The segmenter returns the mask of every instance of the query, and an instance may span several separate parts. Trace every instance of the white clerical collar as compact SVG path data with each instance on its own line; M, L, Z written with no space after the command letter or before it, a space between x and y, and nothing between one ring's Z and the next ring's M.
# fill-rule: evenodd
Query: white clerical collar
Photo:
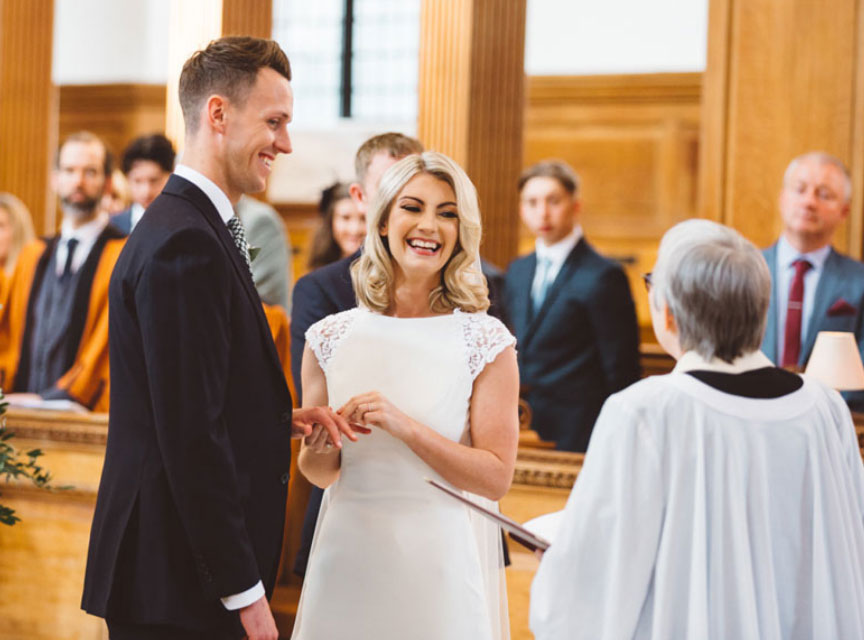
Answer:
M65 216L61 225L61 239L65 242L73 238L79 242L79 246L86 245L92 245L111 220L108 212L99 212L92 220L76 228L73 225L73 220Z
M535 242L535 249L538 259L545 258L553 264L562 264L581 238L583 237L583 231L581 225L576 224L571 232L565 237L559 241L551 245L547 245L542 239L537 238Z
M704 370L735 374L757 369L775 366L759 349L736 358L731 364L715 357L709 360L705 359L696 352L691 350L684 353L678 360L672 372L681 373L697 370Z
M825 262L831 250L830 244L810 252L802 254L789 243L785 236L781 235L777 243L777 265L783 269L791 267L793 262L800 258L807 260L816 269L821 269Z
M220 216L226 224L235 215L234 210L228 197L214 182L201 173L183 164L178 164L174 170L175 174L191 182L205 193L217 210Z

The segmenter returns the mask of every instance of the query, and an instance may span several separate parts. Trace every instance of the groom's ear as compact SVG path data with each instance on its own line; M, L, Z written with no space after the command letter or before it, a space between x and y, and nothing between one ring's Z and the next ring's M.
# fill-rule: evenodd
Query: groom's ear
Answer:
M214 94L209 97L205 105L205 109L204 114L206 119L205 122L210 128L219 133L224 133L225 126L227 121L226 114L228 105L226 99L222 95Z

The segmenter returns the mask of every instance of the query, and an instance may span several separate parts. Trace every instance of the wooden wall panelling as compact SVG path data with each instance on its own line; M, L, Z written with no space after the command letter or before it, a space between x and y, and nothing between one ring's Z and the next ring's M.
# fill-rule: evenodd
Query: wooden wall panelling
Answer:
M654 342L647 301L640 275L652 269L660 237L671 225L696 214L701 83L702 77L698 72L660 74L581 76L535 76L529 78L525 125L524 166L549 158L560 158L571 164L581 176L583 205L581 220L587 237L602 253L622 260L630 280L644 341ZM519 245L522 252L533 251L533 238L522 227Z
M37 233L52 231L54 224L54 212L49 193L49 178L56 138L56 96L51 78L54 0L0 0L0 191L9 191L20 197L30 210Z
M861 185L861 152L854 154L854 140L859 139L864 107L860 86L861 18L862 0L828 0L822 3L791 3L784 0L715 0L712 4L709 26L709 51L705 85L710 87L704 106L704 138L718 145L705 151L712 156L706 164L701 196L705 214L735 227L761 247L772 243L780 230L777 200L785 167L793 156L812 149L824 149L849 163L857 184ZM849 222L838 231L835 244L842 252L851 250L860 258L861 207L859 194L850 227L858 229L858 238L851 240Z
M856 41L855 64L855 83L853 113L853 133L851 162L853 194L849 226L848 250L853 256L864 257L864 36L864 8L859 1L857 9L857 23L856 32L859 36Z
M166 85L130 84L102 84L98 85L65 85L60 87L60 103L59 130L60 140L71 133L81 130L88 130L101 136L114 153L119 166L120 156L128 143L137 136L164 131Z
M245 35L268 39L272 37L272 26L273 0L222 0L222 35Z
M484 224L483 256L503 267L516 254L518 239L518 215L514 189L521 168L524 95L524 66L525 0L513 0L503 3L492 0L423 0L421 7L421 36L419 85L418 136L428 148L445 153L461 164L477 187Z
M292 271L294 282L308 272L309 252L312 240L320 222L317 203L274 203L273 205L282 218L292 249Z
M704 74L700 124L700 135L698 189L698 213L702 217L720 222L723 218L725 173L726 138L729 86L729 63L727 54L731 32L731 0L712 0L709 4L709 20L707 62L708 71Z

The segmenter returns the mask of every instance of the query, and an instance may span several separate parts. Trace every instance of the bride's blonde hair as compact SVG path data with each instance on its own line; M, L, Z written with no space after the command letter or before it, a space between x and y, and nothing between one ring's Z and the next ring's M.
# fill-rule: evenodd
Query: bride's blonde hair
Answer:
M368 228L362 255L351 267L352 279L358 305L383 314L391 308L394 283L394 267L391 251L380 233L388 218L397 197L407 183L418 174L428 174L448 184L453 190L456 197L458 220L458 240L451 256L441 273L440 284L430 292L429 302L431 310L436 313L448 313L457 308L466 312L485 311L489 306L488 290L485 278L479 268L479 248L481 237L481 220L475 187L460 166L445 155L435 152L426 152L422 154L407 156L389 168L382 176L377 194L368 213Z

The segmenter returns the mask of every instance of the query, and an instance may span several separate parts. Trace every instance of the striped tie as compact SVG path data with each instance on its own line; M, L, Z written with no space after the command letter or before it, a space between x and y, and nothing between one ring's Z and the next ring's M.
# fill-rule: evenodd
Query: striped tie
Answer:
M237 216L233 216L228 220L227 225L236 246L238 250L243 257L251 275L251 263L248 243L246 239L245 230L241 221Z

